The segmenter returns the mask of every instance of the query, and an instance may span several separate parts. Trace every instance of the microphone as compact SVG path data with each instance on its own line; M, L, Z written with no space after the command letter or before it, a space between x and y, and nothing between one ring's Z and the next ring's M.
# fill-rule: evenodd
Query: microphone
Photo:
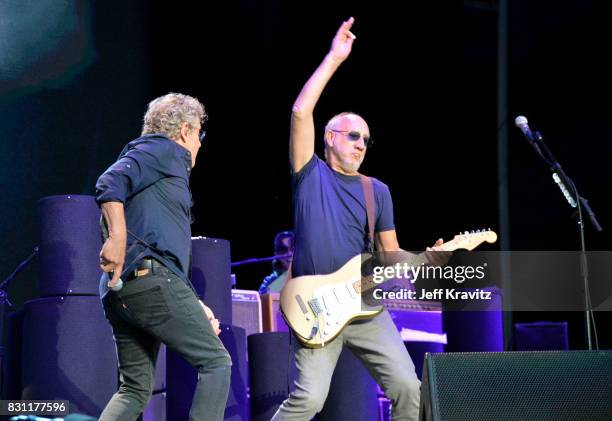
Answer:
M104 272L102 276L106 276L106 284L108 288L116 292L121 290L123 287L124 282L120 277L114 287L110 287L109 283L113 276L113 272Z
M527 118L523 116L517 116L515 119L515 124L522 132L525 136L529 142L530 144L535 145L536 139L534 135L531 131L529 127Z
M111 287L111 290L116 291L120 291L123 287L123 282L121 278L119 278L118 281L115 286Z

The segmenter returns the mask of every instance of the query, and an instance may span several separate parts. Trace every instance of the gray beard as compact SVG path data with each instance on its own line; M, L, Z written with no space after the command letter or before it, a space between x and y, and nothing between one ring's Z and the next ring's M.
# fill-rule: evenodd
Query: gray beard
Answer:
M343 160L341 161L343 169L347 172L357 172L360 167L361 163L362 162L349 161L345 161Z

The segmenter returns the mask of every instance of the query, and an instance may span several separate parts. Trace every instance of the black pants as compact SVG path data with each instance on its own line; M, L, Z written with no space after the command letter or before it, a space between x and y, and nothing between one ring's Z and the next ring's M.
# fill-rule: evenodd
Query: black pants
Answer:
M103 300L105 314L112 327L118 355L120 380L119 390L107 405L100 417L103 421L133 420L142 412L151 395L154 384L155 363L161 342L181 355L198 370L198 381L190 413L190 420L222 420L229 390L231 365L230 356L215 333L196 296L186 283L166 268L155 267L152 274L125 282L123 288L117 292L110 291Z

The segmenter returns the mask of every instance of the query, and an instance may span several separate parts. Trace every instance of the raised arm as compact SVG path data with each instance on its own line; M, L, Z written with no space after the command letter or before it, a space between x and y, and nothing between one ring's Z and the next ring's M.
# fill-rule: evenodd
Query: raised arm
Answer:
M340 26L333 40L330 50L322 62L303 87L293 106L292 111L290 141L290 160L293 171L297 172L313 157L315 146L315 132L313 116L313 112L323 90L330 79L342 62L349 56L355 36L350 31L355 19L351 17Z

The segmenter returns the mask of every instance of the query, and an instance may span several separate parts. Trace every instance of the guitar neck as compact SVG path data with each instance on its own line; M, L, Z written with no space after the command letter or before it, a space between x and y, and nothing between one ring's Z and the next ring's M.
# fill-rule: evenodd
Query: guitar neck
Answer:
M391 267L397 265L408 266L406 267L411 268L430 264L425 252L418 254L411 253L402 251L404 252L380 253L378 254L388 258L387 261L381 262L379 261L377 266L385 268ZM357 293L367 292L381 285L381 282L375 282L373 273L366 276L362 276L360 280L352 283L352 286ZM394 278L392 277L388 277L383 274L386 281ZM411 271L409 275L413 275Z
M489 230L457 235L450 241L438 246L440 252L450 252L459 249L472 250L483 242L493 243L497 240L497 236L495 232ZM377 259L378 266L385 268L399 264L410 269L425 265L430 265L431 263L427 253L435 253L438 251L425 252L416 254L403 251L398 252L378 253L379 259ZM366 292L380 285L380 282L375 282L372 273L366 276L362 276L360 280L352 283L353 287L357 293ZM395 278L392 276L387 276L383 272L384 281Z

